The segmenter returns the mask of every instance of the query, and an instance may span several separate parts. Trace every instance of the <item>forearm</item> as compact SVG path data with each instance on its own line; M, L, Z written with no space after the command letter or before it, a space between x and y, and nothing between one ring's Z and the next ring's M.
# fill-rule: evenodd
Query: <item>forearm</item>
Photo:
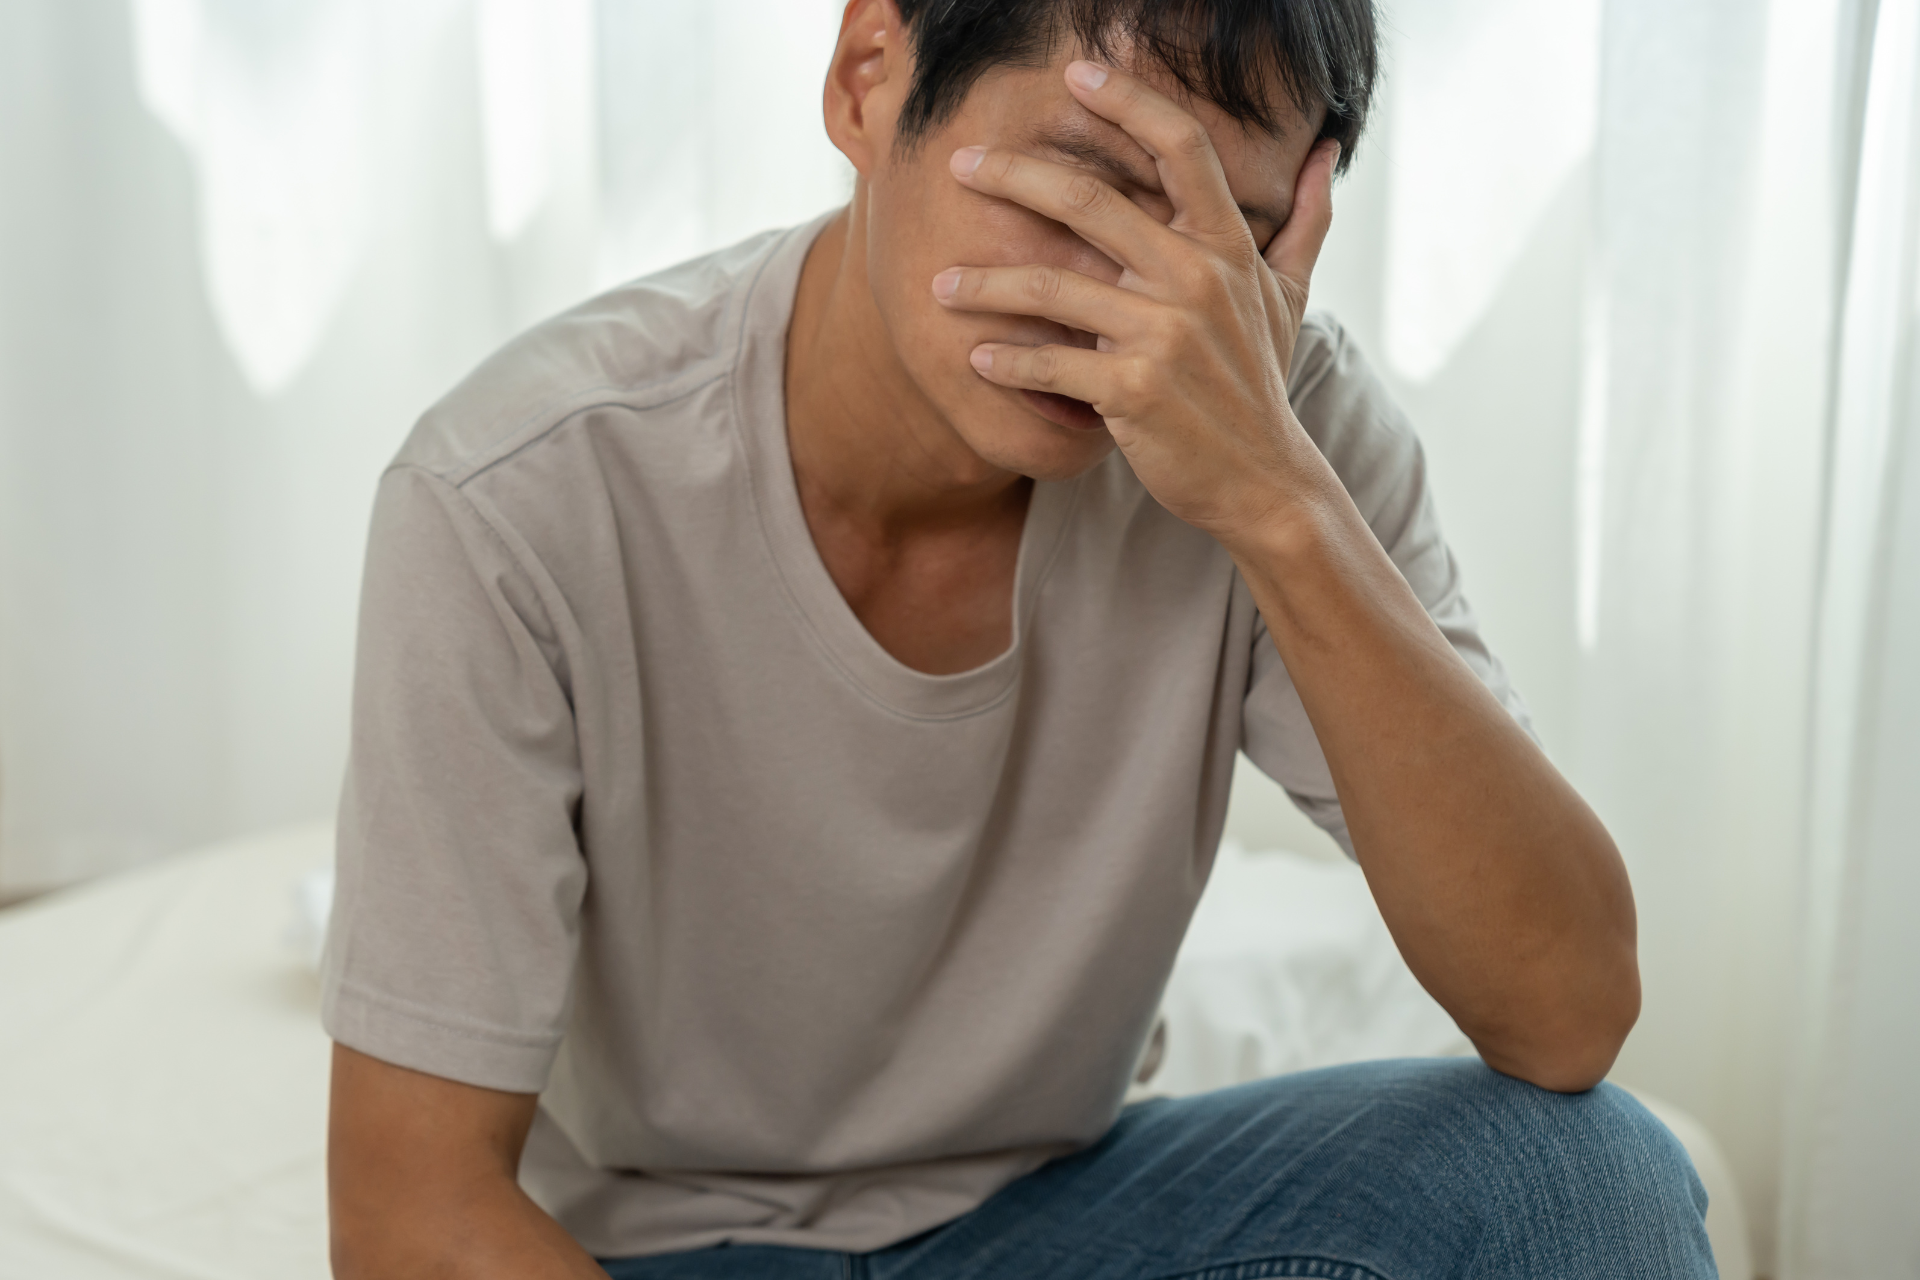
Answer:
M1632 895L1620 857L1599 820L1447 642L1318 456L1302 468L1307 480L1244 538L1229 543L1311 719L1331 771L1357 853L1386 921L1413 971L1495 1068L1553 1089L1582 1090L1602 1078L1638 1013L1639 994Z

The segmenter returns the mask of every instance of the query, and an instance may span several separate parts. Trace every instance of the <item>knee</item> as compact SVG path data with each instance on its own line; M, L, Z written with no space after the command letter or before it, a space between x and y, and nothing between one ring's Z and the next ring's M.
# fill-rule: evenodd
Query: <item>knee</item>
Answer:
M1388 1274L1554 1277L1563 1280L1621 1276L1705 1278L1715 1274L1704 1227L1705 1195L1684 1148L1662 1124L1625 1091L1605 1085L1580 1095L1561 1095L1497 1074L1475 1059L1376 1061L1306 1072L1197 1098L1160 1116L1211 1142L1265 1146L1287 1178L1300 1173L1310 1152L1319 1180L1301 1203L1345 1217L1368 1203L1409 1228L1397 1264L1379 1269ZM1240 1165L1255 1164L1241 1148Z
M1445 1150L1476 1153L1473 1164L1490 1172L1509 1171L1537 1178L1552 1170L1571 1188L1581 1186L1630 1196L1645 1192L1678 1200L1690 1210L1705 1208L1695 1200L1704 1195L1684 1147L1656 1117L1624 1090L1606 1083L1580 1094L1555 1093L1493 1071L1474 1059L1427 1064L1431 1070L1415 1070L1404 1085L1414 1106L1429 1116L1425 1129Z
M1706 1195L1685 1148L1658 1119L1623 1089L1605 1083L1583 1094L1557 1094L1494 1072L1475 1060L1445 1064L1413 1085L1431 1116L1424 1127L1437 1171L1452 1170L1457 1193L1480 1222L1504 1224L1526 1238L1528 1251L1552 1253L1558 1248L1613 1250L1620 1259L1642 1258L1646 1269L1624 1268L1620 1274L1712 1275L1704 1228Z

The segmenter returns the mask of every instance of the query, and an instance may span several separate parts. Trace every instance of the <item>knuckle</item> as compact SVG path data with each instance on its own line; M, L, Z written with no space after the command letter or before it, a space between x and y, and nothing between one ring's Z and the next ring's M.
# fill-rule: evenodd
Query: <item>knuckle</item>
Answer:
M1056 382L1058 375L1058 355L1051 347L1042 347L1035 350L1029 359L1027 372L1030 380L1043 386L1051 386Z
M1170 140L1172 151L1189 158L1202 158L1212 151L1211 137L1200 123L1189 118L1174 128Z
M1060 295L1062 287L1062 277L1057 268L1043 265L1032 268L1026 273L1024 284L1026 293L1031 299L1041 302L1052 302Z
M1081 174L1071 178L1063 192L1063 201L1070 210L1087 215L1098 214L1106 208L1112 189L1093 175Z

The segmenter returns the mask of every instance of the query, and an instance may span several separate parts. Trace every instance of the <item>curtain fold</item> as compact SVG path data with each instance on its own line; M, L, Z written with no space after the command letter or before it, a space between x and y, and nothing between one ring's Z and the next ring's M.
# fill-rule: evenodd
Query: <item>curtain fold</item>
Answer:
M1842 135L1858 146L1845 168L1853 179L1826 477L1824 547L1813 685L1799 1031L1790 1083L1780 1270L1786 1280L1850 1280L1915 1273L1920 1261L1920 1222L1912 1212L1920 1182L1920 1106L1913 1097L1911 1065L1920 1058L1920 1008L1912 978L1920 968L1920 605L1920 2L1881 0L1858 16L1873 38L1851 60L1863 82L1848 102L1859 113Z
M1645 992L1643 1014L1617 1070L1698 1115L1726 1146L1754 1215L1764 1269L1780 1158L1782 1068L1794 1036L1790 1003L1769 994L1792 990L1795 956L1791 946L1803 824L1808 670L1821 517L1820 469L1834 288L1831 256L1819 250L1833 223L1824 104L1835 81L1809 72L1831 59L1836 7L1810 0L1756 6L1748 0L1609 0L1605 14L1577 495L1577 727L1565 750L1571 773L1614 832L1637 886Z

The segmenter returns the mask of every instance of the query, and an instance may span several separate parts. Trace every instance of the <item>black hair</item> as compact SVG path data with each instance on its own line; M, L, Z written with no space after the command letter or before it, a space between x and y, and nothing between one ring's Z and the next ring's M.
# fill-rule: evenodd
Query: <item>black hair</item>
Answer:
M1342 172L1350 162L1367 117L1378 72L1377 20L1373 0L896 0L912 39L917 67L899 122L898 142L907 149L954 114L981 76L997 65L1044 65L1063 38L1073 38L1092 55L1112 60L1116 46L1129 46L1139 61L1164 67L1187 92L1212 102L1234 120L1278 134L1284 107L1269 90L1275 75L1292 105L1306 112L1323 103L1327 114L1319 136L1340 141Z

